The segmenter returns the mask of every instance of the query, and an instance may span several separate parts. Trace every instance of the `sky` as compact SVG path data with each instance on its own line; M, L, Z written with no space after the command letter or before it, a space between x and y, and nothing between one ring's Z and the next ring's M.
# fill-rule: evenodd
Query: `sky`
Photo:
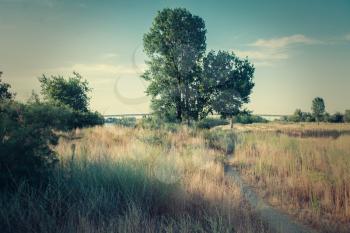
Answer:
M332 113L350 108L350 0L306 0L285 1L281 0L260 0L200 1L142 0L136 1L100 0L0 0L0 71L4 71L3 80L11 84L19 100L27 100L33 91L40 92L39 78L42 74L70 76L74 70L88 80L93 90L91 94L91 108L104 114L143 113L149 112L149 98L144 94L147 84L139 77L147 67L144 61L148 59L143 52L142 37L148 31L157 12L165 8L183 7L204 19L207 30L207 50L221 50L232 51L242 58L247 57L255 66L255 84L250 103L245 106L256 114L292 114L297 107L305 111L310 111L312 99L317 96L324 97L327 111Z

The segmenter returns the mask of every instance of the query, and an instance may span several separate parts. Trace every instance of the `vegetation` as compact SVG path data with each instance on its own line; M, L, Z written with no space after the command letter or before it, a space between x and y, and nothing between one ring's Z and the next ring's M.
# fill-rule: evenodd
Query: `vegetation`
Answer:
M88 86L88 82L81 77L78 73L74 72L74 76L66 79L62 76L54 76L48 77L44 75L38 79L41 85L41 93L47 101L55 105L64 106L68 106L76 111L84 112L88 112L88 107L89 101L88 92L92 90Z
M224 119L212 118L206 118L201 120L196 123L196 127L200 129L210 129L214 127L222 125L226 125L230 123L228 121Z
M46 184L57 161L56 153L51 149L58 141L58 137L55 131L60 130L67 131L79 127L84 127L103 124L103 119L98 113L94 113L87 111L78 111L65 104L57 104L50 101L45 102L41 102L38 96L34 94L26 104L15 101L13 95L10 91L10 85L1 82L2 98L0 104L0 165L1 171L0 181L1 187L8 188L16 188L22 182L27 182L33 185L42 185ZM59 93L51 85L50 92ZM60 95L64 99L68 99L62 94ZM63 87L69 89L69 86ZM45 82L49 82L46 78Z
M316 227L321 232L348 232L350 217L350 191L348 170L350 169L349 125L336 126L328 125L307 125L303 126L293 125L279 125L271 124L267 129L265 125L249 127L248 132L242 134L233 162L248 182L258 188L263 196L273 205L287 211L301 220ZM333 138L333 132L340 132L337 138Z
M232 53L222 51L216 52L212 51L205 55L206 43L206 35L205 23L200 17L192 15L188 10L180 8L174 9L166 9L159 11L151 27L149 32L144 35L144 48L150 59L148 62L148 70L141 76L146 80L151 82L147 89L147 94L152 97L151 106L155 113L159 116L168 120L172 119L178 122L203 119L210 113L216 112L223 117L231 117L239 112L243 104L249 102L249 96L254 85L253 81L254 67L246 60L241 60Z
M13 99L13 98L15 94L10 91L11 86L7 83L4 83L1 78L1 77L3 73L3 72L0 71L0 100L1 102L6 100L10 100Z
M70 137L71 133L66 134L55 148L60 161L48 185L38 190L23 182L13 193L2 193L0 200L0 226L3 232L118 232L256 232L269 232L267 228L242 199L239 187L225 178L220 160L221 150L212 149L202 134L184 127L174 134L166 130L146 130L141 128L135 129L111 126L74 130L75 139ZM146 139L157 136L161 133L163 142L151 145ZM222 130L219 134L224 135Z
M313 100L312 105L312 113L304 112L299 109L296 109L293 115L281 118L282 121L297 122L318 122L323 121L321 122L337 123L350 122L347 119L346 114L347 116L347 112L346 110L344 115L343 113L337 112L333 114L332 115L326 112L326 109L323 98L318 97Z
M119 118L109 118L105 120L105 123L118 125L126 127L135 127L136 125L136 118L134 117L123 117Z
M323 99L319 97L316 97L312 102L312 111L313 115L315 118L318 123L321 120L325 113L325 104Z
M269 121L259 116L252 115L250 112L242 112L233 117L233 122L238 123L244 124L261 123L266 123ZM231 127L232 129L232 124Z

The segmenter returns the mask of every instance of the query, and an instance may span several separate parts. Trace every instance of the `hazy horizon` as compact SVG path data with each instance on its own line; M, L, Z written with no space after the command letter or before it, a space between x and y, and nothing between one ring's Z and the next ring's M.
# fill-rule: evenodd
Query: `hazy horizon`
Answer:
M349 100L350 96L350 1L340 0L327 3L311 0L306 2L300 0L291 2L273 1L203 1L199 3L192 1L167 1L135 2L78 0L74 1L62 0L0 0L0 71L4 72L3 77L4 81L10 83L19 100L26 100L33 90L40 92L38 77L43 74L52 75L60 74L66 76L76 71L88 80L93 90L91 108L104 114L143 113L150 112L148 99L144 93L146 85L139 77L145 67L144 60L148 58L142 52L142 36L148 31L157 12L165 8L183 7L205 20L207 31L207 50L225 50L232 51L241 57L247 57L256 66L255 85L248 108L258 114L292 114L297 107L310 112L311 102L314 97L319 96L325 99L327 111L332 113L350 108Z

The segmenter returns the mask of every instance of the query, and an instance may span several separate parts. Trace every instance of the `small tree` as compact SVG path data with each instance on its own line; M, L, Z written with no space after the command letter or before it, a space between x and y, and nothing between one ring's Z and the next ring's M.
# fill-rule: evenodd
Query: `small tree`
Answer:
M75 111L88 112L89 102L90 98L89 98L88 94L91 90L88 86L88 82L82 78L80 74L73 72L74 76L67 79L61 76L54 76L48 77L44 75L41 77L39 79L42 88L41 93L44 97L44 99L56 105L67 106L71 107Z
M312 108L311 106L312 112L317 122L319 123L320 120L320 118L321 120L325 113L325 104L323 99L319 97L316 97L312 102Z
M0 71L0 101L9 100L13 99L15 94L10 91L11 86L9 84L2 82L1 75L2 77L3 72Z

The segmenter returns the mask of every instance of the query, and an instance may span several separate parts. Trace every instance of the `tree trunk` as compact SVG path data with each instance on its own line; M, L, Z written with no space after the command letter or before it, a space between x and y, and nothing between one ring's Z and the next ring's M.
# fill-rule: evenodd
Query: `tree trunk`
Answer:
M234 119L233 121L233 116L231 116L230 123L230 125L231 123L230 128L233 129L233 123Z

